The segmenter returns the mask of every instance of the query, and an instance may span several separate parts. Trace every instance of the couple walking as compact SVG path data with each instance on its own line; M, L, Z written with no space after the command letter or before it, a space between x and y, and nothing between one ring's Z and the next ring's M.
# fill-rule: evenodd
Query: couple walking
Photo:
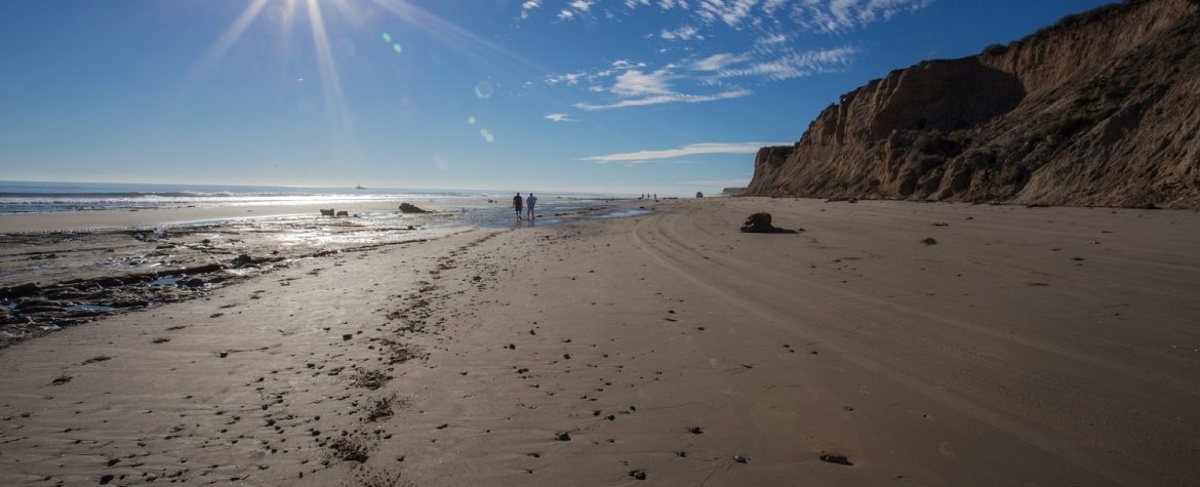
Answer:
M523 205L528 208L527 212L530 220L535 219L535 206L538 198L531 193L524 200L519 192L513 199L513 204L518 220L522 219L522 209Z

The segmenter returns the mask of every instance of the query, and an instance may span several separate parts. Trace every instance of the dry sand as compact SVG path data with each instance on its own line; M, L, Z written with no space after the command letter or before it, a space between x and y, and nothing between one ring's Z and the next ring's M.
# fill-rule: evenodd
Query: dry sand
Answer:
M22 485L176 482L263 485L1195 485L1200 475L1200 299L1200 214L1193 212L766 199L664 201L649 216L508 229L472 229L431 240L293 260L260 277L216 289L203 298L106 318L0 349L0 478ZM747 214L769 210L780 227L806 229L798 234L743 234L736 230ZM841 455L850 465L822 461Z

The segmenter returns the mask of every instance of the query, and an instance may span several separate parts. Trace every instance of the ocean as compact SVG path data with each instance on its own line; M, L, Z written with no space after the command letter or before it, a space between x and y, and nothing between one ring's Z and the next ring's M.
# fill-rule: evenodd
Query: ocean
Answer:
M617 218L643 215L652 211L633 198L600 194L568 193L539 193L539 217L536 222L524 222L515 218L509 205L513 193L508 191L395 189L389 188L304 187L175 184L27 182L0 181L0 216L39 213L105 211L136 211L153 209L315 204L324 207L338 208L375 201L392 203L404 200L429 203L436 211L419 219L394 210L357 213L352 215L353 226L362 231L352 233L356 240L385 241L397 235L407 235L408 226L415 224L424 228L444 228L449 226L470 225L500 228L524 225L550 225L581 218ZM251 216L182 222L154 226L200 226L226 224L249 225L278 233L279 238L299 238L307 235L311 241L331 238L326 230L313 228L313 215L294 215ZM113 230L106 226L87 230ZM351 234L344 233L337 238L350 238Z
M302 204L310 203L335 205L340 203L382 200L411 199L415 200L496 199L512 198L508 191L394 189L383 188L250 186L226 185L39 182L0 181L0 213L12 213L142 209L239 205ZM548 194L570 198L601 199L614 197L600 194Z

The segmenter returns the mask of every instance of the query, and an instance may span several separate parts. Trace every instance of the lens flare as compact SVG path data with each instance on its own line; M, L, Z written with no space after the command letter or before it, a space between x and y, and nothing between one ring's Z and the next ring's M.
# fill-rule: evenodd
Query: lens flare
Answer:
M469 116L467 119L467 123L470 125L475 125L476 121L476 118L473 116Z
M392 38L390 34L386 32L382 34L382 39L387 43L392 43Z
M494 89L493 84L486 80L478 82L475 88L475 93L478 98L484 100L488 99L494 94Z
M403 50L401 45L397 43L393 43L392 46L393 50L397 53L402 53Z
M494 136L486 128L482 128L479 132L481 136L486 142L490 143L494 142Z

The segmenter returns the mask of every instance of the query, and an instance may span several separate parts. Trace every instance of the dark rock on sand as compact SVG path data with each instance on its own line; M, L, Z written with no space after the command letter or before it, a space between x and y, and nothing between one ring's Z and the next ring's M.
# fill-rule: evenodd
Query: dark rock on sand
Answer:
M772 224L772 217L769 213L763 212L750 215L743 224L740 230L747 233L796 233L793 231L777 227Z
M829 453L823 453L819 458L824 462L837 464L851 466L853 465L846 456L837 454Z
M409 203L403 203L399 206L399 210L403 213L407 214L414 213L422 214L427 213L431 213L431 211L423 209Z
M14 299L29 296L34 294L41 290L39 286L33 283L26 283L16 286L0 288L0 299Z

